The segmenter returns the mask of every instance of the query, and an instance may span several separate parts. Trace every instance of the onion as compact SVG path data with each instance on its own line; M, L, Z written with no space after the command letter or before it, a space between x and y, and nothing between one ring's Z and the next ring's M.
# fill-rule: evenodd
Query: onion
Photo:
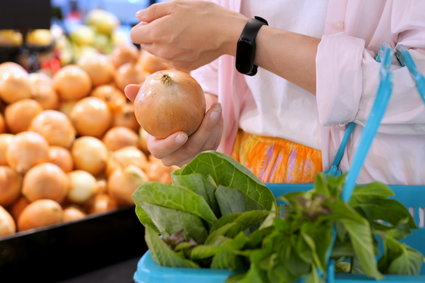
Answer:
M11 205L9 210L11 214L15 220L16 221L18 220L20 215L25 208L25 207L29 205L31 203L23 196L22 196L19 198Z
M96 180L96 187L95 194L103 194L107 192L107 181L105 179L101 178Z
M129 166L133 165L143 170L147 169L149 165L146 157L142 151L137 148L133 146L129 146L118 150L112 153L108 161L107 168L107 175L110 175L114 170L119 168L124 169Z
M6 127L4 119L2 114L0 112L0 134L5 132L6 131Z
M200 125L205 114L206 105L204 93L201 87L194 78L187 73L175 70L166 70L157 72L147 77L134 101L136 119L143 128L150 134L159 139L163 139L176 132L182 131L190 135L196 131Z
M96 138L92 137L84 136L86 137L81 137L75 140L71 150L71 154L73 158L75 167L77 169L84 170L94 175L102 173L105 168L108 158L108 151L106 147L103 142Z
M43 227L61 223L63 219L63 211L61 206L56 202L52 200L44 199L42 200L38 200L31 203L24 209L19 217L18 222L18 230L21 231Z
M57 165L49 163L44 163L35 166L28 171L24 177L23 184L22 193L28 200L32 202L39 199L50 199L60 203L64 200L68 192L69 186L69 181L67 175Z
M138 146L144 153L148 154L149 152L147 145L148 133L144 129L140 127L139 130L139 136L138 134L139 139Z
M29 75L29 80L31 88L31 99L35 100L41 105L43 109L57 109L59 102L59 98L54 88L52 79L45 74L41 73L33 73Z
M68 222L80 220L86 217L86 213L81 209L76 206L72 205L67 207L63 210L63 222Z
M130 63L126 63L126 64L121 65L117 70L115 74L115 82L118 88L119 88L123 91L125 87L129 84L137 84L141 83L145 80L146 74L138 70L135 65Z
M141 70L150 74L158 71L163 70L169 69L168 65L164 62L154 55L144 50L139 57L137 64Z
M10 143L13 141L14 135L10 134L0 134L0 165L8 165L7 161L6 156L7 149Z
M133 45L127 44L122 44L124 45L117 46L113 51L111 55L111 60L116 69L117 68L122 65L126 63L136 63L137 60L139 56L139 52L137 48Z
M79 67L74 65L69 65L59 70L54 76L53 79L53 83L54 87L58 94L61 99L66 100L71 100L80 99L88 95L91 89L92 85L91 80L88 74L83 70Z
M20 196L21 190L21 179L19 175L16 171L11 168L7 166L0 166L0 206L7 206L13 203Z
M109 109L106 103L102 100L98 98L94 97L87 97L77 102L71 112L70 117L73 124L79 134L82 135L101 137L110 126L112 117Z
M0 71L0 97L8 103L13 103L17 101L31 97L30 83L28 79L28 74L24 69L23 72L20 68L12 67L10 68L4 68L3 71Z
M30 130L38 133L43 136L50 145L62 146L66 148L70 147L73 142L75 138L76 132L67 116L61 112L54 110L44 110L33 119L31 123Z
M62 169L65 173L72 171L73 167L73 160L71 154L68 149L62 147L56 146L51 146L49 147L48 158L48 162L49 162L56 165Z
M16 63L12 62L6 62L1 64L0 65L0 74L6 72L12 72L23 73L27 73L27 71L20 65Z
M63 113L68 117L70 118L70 113L71 115L72 110L78 101L79 100L72 100L68 101L62 101L59 105L59 111Z
M112 112L119 108L126 103L126 98L122 91L115 87L111 85L101 85L96 88L92 91L91 96L101 99L106 102L106 103Z
M114 199L110 196L106 194L96 194L90 201L88 206L88 210L90 214L101 213L112 211L117 209L117 203L115 199Z
M113 113L113 117L112 126L114 127L118 127L120 126L129 128L136 132L139 128L139 125L136 119L134 112L134 108L133 104L127 103L123 105Z
M149 157L148 169L146 170L148 178L150 181L154 181L167 184L171 184L171 173L179 167L175 166L165 166L160 159L154 158L152 154Z
M138 144L138 135L133 131L126 127L113 127L107 131L103 138L103 141L105 145L109 150L113 151L129 146L137 146Z
M68 194L68 198L71 202L75 203L80 204L87 202L94 194L96 189L96 179L89 173L85 171L79 170L68 173L68 175L70 182L70 188Z
M147 177L145 173L139 168L133 165L131 165L124 169L117 169L109 176L108 181L108 192L113 198L117 200L118 204L126 205L130 205L134 204L134 203L131 197L133 193L139 186L147 181Z
M34 100L30 99L25 99L14 103L7 106L5 110L5 118L8 129L13 133L17 133L28 130L29 127L33 118L43 111L43 109L39 103Z
M49 146L46 140L42 136L37 133L31 132L21 132L15 136L11 144L7 147L6 158L9 165L20 173L24 173L28 171L32 166L48 161L48 154Z
M93 86L97 86L108 83L113 80L114 71L114 67L107 57L103 55L99 54L89 54L91 55L86 55L82 57L78 60L78 66L82 68L85 72L86 71L90 78Z
M15 222L10 214L1 206L0 207L0 237L12 235L16 233L16 226Z

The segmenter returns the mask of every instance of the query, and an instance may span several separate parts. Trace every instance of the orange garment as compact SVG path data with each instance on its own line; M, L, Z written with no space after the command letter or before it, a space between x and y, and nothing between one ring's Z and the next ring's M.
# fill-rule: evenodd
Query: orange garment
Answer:
M313 182L316 175L322 171L322 164L321 151L316 149L293 142L280 138L258 136L241 131L239 131L233 148L232 157L250 170L264 182L275 183L309 183Z

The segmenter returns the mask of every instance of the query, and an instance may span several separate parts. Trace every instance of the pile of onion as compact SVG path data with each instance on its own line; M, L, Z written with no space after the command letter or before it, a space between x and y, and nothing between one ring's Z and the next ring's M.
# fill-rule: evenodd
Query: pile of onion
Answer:
M6 127L4 119L2 114L0 112L0 134L5 132L6 131Z
M130 165L124 169L117 169L109 176L108 181L108 192L113 198L117 200L118 204L125 205L130 205L134 204L134 203L131 197L134 191L142 184L148 181L148 179L144 171L134 165Z
M0 204L0 237L5 236L13 235L16 231L16 225L14 220L7 210L5 210Z
M126 127L113 127L107 131L103 138L103 141L105 145L109 150L114 151L129 146L137 146L139 137L138 136L135 132Z
M63 221L63 210L59 203L53 200L45 199L37 200L27 205L21 213L18 219L18 230L21 231L43 227L52 225L60 223Z
M114 111L118 109L127 102L124 94L122 91L115 87L111 85L102 85L97 87L92 91L91 96L96 97L105 101L108 106L111 110L112 111Z
M108 176L117 169L124 169L131 165L135 166L143 170L147 169L149 165L146 157L144 153L137 148L133 146L130 146L117 150L110 155L107 165L107 169L106 172Z
M137 131L139 129L139 125L136 119L135 113L134 112L134 108L133 104L129 103L126 103L117 109L113 114L112 126L115 127L120 127L118 126L126 127L133 130L133 131Z
M53 84L55 89L59 96L63 100L73 100L80 99L88 95L91 89L92 85L91 80L88 74L84 70L77 66L73 65L68 65L59 70L53 77Z
M43 136L50 145L62 146L67 148L71 146L75 138L76 132L72 124L66 115L61 112L54 110L44 110L33 119L31 123L30 130L38 133Z
M86 217L86 213L81 209L74 205L73 205L66 207L63 211L63 222L67 222L80 220Z
M118 88L122 90L129 84L137 84L142 83L145 79L145 78L147 74L148 73L142 72L138 69L137 69L135 64L127 63L122 65L116 70L115 77L115 82Z
M126 63L136 63L137 60L139 56L139 52L137 48L133 45L127 44L122 44L124 45L117 46L113 51L111 55L111 61L115 67L116 68L117 68Z
M0 206L8 206L18 199L20 195L21 191L21 178L17 172L11 168L7 166L0 166Z
M22 67L11 64L5 63L0 65L0 96L5 102L9 103L13 103L17 101L31 97L31 90L30 83L28 78L28 74Z
M168 65L164 62L154 55L144 50L139 57L137 64L140 68L141 70L150 74L158 71L163 70L169 69Z
M11 143L13 141L14 135L10 134L0 134L0 165L8 165L6 157L7 148Z
M187 73L175 70L167 70L154 73L147 77L137 95L134 103L136 119L143 128L150 134L159 139L164 138L178 131L182 131L190 135L196 131L200 125L205 114L206 104L203 90L196 80Z
M61 168L64 172L68 172L72 171L73 167L73 160L71 154L68 149L67 149L63 147L55 146L51 146L49 147L48 158L48 162L49 162L56 165Z
M88 201L94 194L96 190L96 179L89 173L85 171L81 170L76 170L68 173L69 180L70 182L70 186L67 198L73 203L82 204Z

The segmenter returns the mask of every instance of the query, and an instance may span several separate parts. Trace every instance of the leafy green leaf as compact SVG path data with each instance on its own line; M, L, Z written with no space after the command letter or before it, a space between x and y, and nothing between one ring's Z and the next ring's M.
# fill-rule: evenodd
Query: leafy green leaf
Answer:
M355 205L353 204L361 203L368 200L375 199L386 199L390 197L394 196L394 193L389 187L382 183L378 182L372 182L374 183L364 184L366 185L357 186L354 190L350 199L350 205Z
M237 251L239 250L244 246L247 241L247 236L243 233L239 233L234 239L228 241L221 246L216 255L214 255L211 265L211 268L221 269L240 270L246 269L247 265L246 261L243 260L243 257L238 256Z
M251 199L256 201L260 205L262 209L270 210L275 204L275 199L272 192L250 171L230 157L221 153L213 151L207 151L200 154L188 164L179 170L174 171L174 175L185 175L195 173L199 173L205 176L211 176L215 183L222 186L239 190L247 195Z
M141 203L141 206L161 233L164 235L168 235L184 230L184 236L186 240L194 239L198 243L203 243L207 237L208 233L201 220L198 216L182 211L177 210L169 208L159 206L147 203Z
M202 196L206 200L208 204L215 214L215 215L219 216L220 214L219 208L215 196L215 192L216 188L211 181L201 174L194 173L192 174L184 175L172 174L172 184L180 186L185 187Z
M158 228L155 225L152 221L148 214L146 213L140 205L136 205L135 207L135 211L137 216L139 220L144 226L148 226L154 230L155 232L159 232Z
M309 275L306 278L304 282L305 283L325 283L325 281L320 277L315 268L313 268Z
M189 260L185 259L181 257L167 246L154 230L152 230L149 226L145 226L145 239L148 246L151 252L152 256L156 263L163 266L176 267L196 268L199 267L197 264Z
M134 192L132 197L136 204L147 203L178 210L190 213L198 216L210 223L214 223L217 219L215 215L204 198L191 190L184 187L158 183L156 182L148 182L143 184Z
M220 209L221 215L224 215L243 212L251 210L258 210L263 209L258 203L251 199L241 191L219 185L215 191L215 195Z

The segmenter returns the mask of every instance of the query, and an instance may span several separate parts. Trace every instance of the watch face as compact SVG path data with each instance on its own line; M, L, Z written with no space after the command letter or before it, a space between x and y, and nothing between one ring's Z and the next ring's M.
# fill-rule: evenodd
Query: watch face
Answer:
M254 61L253 55L255 54L254 49L254 48L251 42L247 41L242 38L242 39L238 41L237 47L236 66L237 70L240 72L245 74L250 72L251 69L253 64L253 59Z

